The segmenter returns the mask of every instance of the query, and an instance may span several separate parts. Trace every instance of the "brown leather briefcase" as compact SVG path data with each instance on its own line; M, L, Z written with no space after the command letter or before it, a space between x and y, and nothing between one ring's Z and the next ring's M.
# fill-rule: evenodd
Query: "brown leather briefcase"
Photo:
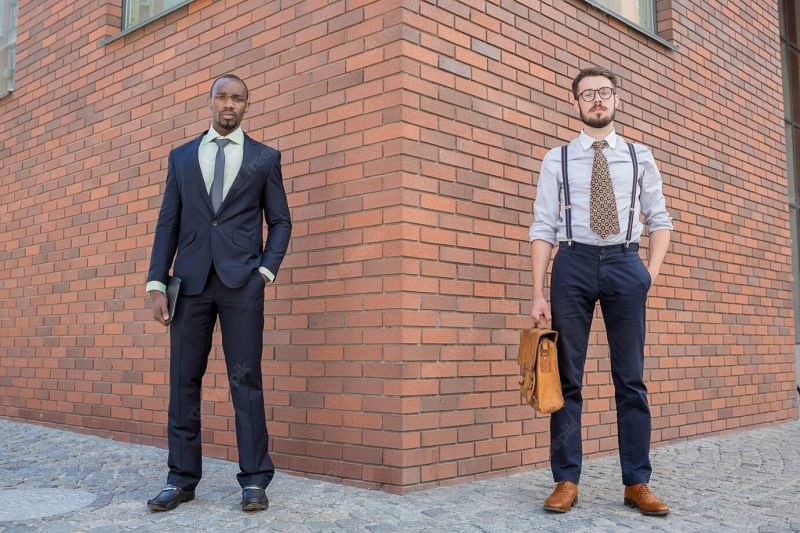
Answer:
M518 355L518 363L521 368L522 380L520 384L520 391L522 396L534 409L543 414L550 414L564 407L559 374L556 344L558 333L550 329L536 327L522 331Z

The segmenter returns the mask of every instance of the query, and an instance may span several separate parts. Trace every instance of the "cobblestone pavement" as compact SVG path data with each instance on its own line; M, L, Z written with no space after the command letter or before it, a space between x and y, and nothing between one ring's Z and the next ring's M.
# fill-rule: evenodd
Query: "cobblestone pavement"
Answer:
M646 517L624 506L617 457L608 457L585 462L579 504L564 515L544 513L541 503L553 486L547 469L398 496L278 473L268 490L270 508L265 512L246 514L239 508L240 490L235 480L236 463L207 459L196 499L168 513L150 513L144 502L157 493L165 476L165 450L0 419L0 531L4 532L222 531L330 532L361 531L374 533L415 531L438 532L649 531L699 532L722 531L800 531L800 422L700 439L656 449L651 453L655 473L650 486L673 508L668 517Z

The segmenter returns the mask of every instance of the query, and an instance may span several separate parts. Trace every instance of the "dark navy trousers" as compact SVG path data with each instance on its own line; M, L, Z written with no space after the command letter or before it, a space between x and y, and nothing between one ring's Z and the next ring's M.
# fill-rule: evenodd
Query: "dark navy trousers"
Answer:
M649 482L651 471L649 456L651 424L646 387L643 380L646 298L652 280L638 253L638 244L599 247L574 243L571 247L562 241L555 257L551 277L551 305L553 328L559 333L558 342L559 369L565 406L551 415L551 466L554 480L579 482L582 460L581 424L583 376L591 324L596 302L600 302L609 344L612 379L614 383L622 480L625 485Z
M194 490L202 475L201 414L201 385L207 366L216 321L219 316L227 374L234 408L240 472L237 476L240 486L256 485L267 487L274 476L274 466L268 452L268 434L265 415L261 366L263 346L264 314L264 281L259 271L254 270L244 286L237 288L230 288L224 285L212 268L205 287L198 295L181 295L173 322L170 327L171 345L170 370L170 398L168 415L169 472L166 483L188 490Z

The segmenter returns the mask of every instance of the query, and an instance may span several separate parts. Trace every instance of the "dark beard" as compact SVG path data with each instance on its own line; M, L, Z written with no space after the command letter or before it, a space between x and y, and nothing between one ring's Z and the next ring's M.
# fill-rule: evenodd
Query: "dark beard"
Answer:
M601 129L607 126L613 122L615 117L615 109L612 109L610 114L608 117L592 118L594 117L584 115L583 111L579 109L580 113L580 117L584 124L592 128Z

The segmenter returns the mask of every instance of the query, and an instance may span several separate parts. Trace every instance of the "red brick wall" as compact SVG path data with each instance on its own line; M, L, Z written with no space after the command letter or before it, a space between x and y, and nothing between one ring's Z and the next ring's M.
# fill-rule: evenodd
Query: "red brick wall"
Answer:
M245 131L283 151L284 174L295 223L293 240L276 285L267 288L264 375L272 448L278 468L396 492L547 464L547 417L534 417L516 393L518 329L529 325L530 276L528 235L539 162L547 149L571 139L579 128L566 89L579 68L596 63L616 69L624 79L618 130L628 138L651 146L661 167L676 228L671 253L650 299L647 370L656 443L797 417L789 239L777 11L747 2L660 1L662 29L680 48L674 52L578 0L521 2L378 0L269 2L198 0L108 45L103 40L119 32L119 2L20 1L15 92L0 101L4 118L0 130L0 415L61 425L125 440L165 446L168 335L150 316L144 283L169 150L208 128L207 91L211 79L230 70L245 78L252 91ZM597 320L587 363L584 448L591 455L616 449L613 401L602 322ZM205 453L235 459L235 438L222 352L217 336L204 385L203 414Z

